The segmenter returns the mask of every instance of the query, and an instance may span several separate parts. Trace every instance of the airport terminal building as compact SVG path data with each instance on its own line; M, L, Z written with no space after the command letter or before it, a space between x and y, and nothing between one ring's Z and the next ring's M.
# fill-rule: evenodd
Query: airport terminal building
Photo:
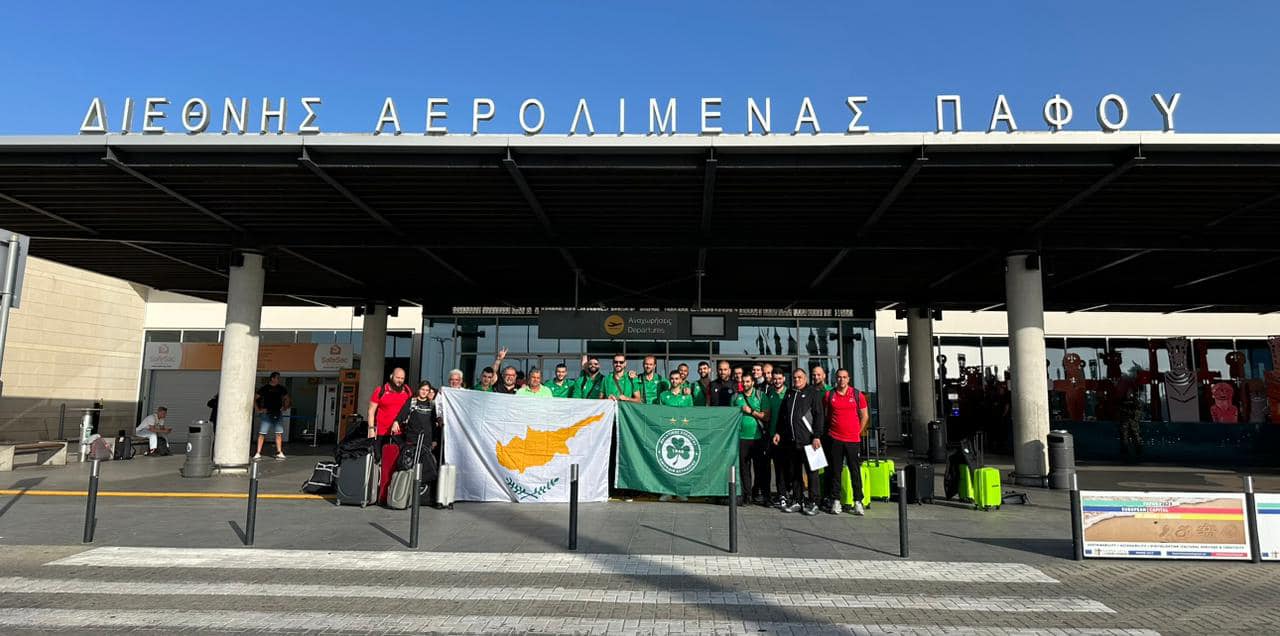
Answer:
M519 371L565 364L576 374L581 355L657 356L660 370L695 361L770 362L783 368L846 367L872 399L874 417L889 439L924 448L929 421L942 420L953 439L980 429L1016 459L1015 478L1037 484L1048 470L1043 439L1052 426L1072 429L1085 455L1115 455L1116 396L1126 382L1140 387L1150 456L1214 448L1223 461L1253 462L1269 453L1280 425L1280 303L1268 282L1280 251L1280 136L1120 132L998 133L953 132L742 136L115 135L0 138L0 227L32 237L23 306L15 310L3 370L0 437L55 436L58 404L105 401L104 426L128 429L139 415L163 403L177 422L210 416L207 399L219 395L215 462L229 471L247 464L251 395L264 373L280 370L296 399L292 435L324 435L396 365L437 384L454 367L471 379L503 348Z

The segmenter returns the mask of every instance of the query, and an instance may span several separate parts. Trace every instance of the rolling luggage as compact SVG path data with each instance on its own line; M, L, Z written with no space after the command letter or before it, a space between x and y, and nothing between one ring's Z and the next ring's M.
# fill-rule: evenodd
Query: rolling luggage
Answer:
M841 503L845 506L852 506L854 502L851 476L849 467L845 466L842 471L841 478ZM862 501L864 508L869 507L871 503L871 490L868 485L870 480L869 470L865 461L860 464L860 472L863 488L863 494Z
M933 503L935 478L933 465L928 463L910 463L903 467L906 474L907 502L912 503Z
M868 490L870 498L878 500L889 500L891 487L895 477L895 461L885 459L876 459L863 462L862 464L867 470L869 477L869 481L864 483L864 489Z
M456 495L456 482L457 474L455 465L441 464L438 469L437 493L437 505L452 508Z
M967 464L961 463L959 467L958 492L958 497L961 502L970 503L974 503L973 473Z
M381 475L379 462L374 459L375 452L369 452L360 457L345 458L339 465L335 487L335 505L358 505L363 507L377 502L379 483ZM376 454L380 454L379 447Z
M975 508L985 510L998 509L1001 505L1003 496L999 470L995 468L981 468L976 471L973 494Z
M398 470L392 473L388 488L386 504L388 508L400 510L408 508L411 504L414 488L414 472L410 470Z

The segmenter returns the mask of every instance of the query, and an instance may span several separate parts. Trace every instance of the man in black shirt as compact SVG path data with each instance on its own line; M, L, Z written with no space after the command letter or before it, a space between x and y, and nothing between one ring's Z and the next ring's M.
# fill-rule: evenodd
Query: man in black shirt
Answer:
M787 392L779 409L774 443L778 452L791 453L789 464L791 472L789 481L793 490L792 497L782 509L783 512L802 512L805 516L817 515L820 496L820 484L817 471L811 469L805 450L809 445L815 450L821 450L821 438L826 429L825 409L822 388L809 384L807 374L800 368L793 372L793 387ZM808 481L808 496L806 499L803 480L806 476Z
M731 376L730 364L726 361L719 361L717 368L718 378L708 384L708 406L732 406L733 398L737 391L737 384Z
M291 400L286 389L280 381L280 374L276 372L271 372L268 383L257 390L255 398L255 410L259 416L259 434L257 442L257 450L253 459L260 459L266 435L270 432L274 432L277 451L276 459L285 460L282 443L283 429L283 411L291 408Z

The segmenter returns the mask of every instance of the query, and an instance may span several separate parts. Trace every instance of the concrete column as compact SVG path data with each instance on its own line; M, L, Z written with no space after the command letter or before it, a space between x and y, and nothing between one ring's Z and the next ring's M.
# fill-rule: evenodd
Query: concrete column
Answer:
M912 307L907 310L908 332L908 359L909 363L912 447L917 454L927 454L929 445L928 423L934 419L936 410L933 343L931 311L924 307Z
M241 253L234 256L230 269L219 390L218 410L214 451L214 465L221 472L243 472L249 461L250 440L254 426L254 402L259 346L259 334L265 276L262 255L254 253ZM243 261L235 266L237 259Z
M386 305L373 305L373 312L366 311L363 321L362 336L362 350L360 366L360 381L356 412L362 416L366 415L369 402L375 389L387 380L384 370L387 327Z
M1042 279L1038 254L1022 252L1009 254L1006 260L1006 296L1011 368L1011 387L1015 484L1041 487L1048 473L1047 442L1049 427L1048 387L1046 377Z

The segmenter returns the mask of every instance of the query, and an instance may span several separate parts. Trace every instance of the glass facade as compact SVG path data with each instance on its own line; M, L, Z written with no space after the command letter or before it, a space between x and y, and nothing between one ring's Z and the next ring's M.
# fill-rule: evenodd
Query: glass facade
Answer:
M623 341L540 338L536 317L467 317L439 316L425 318L421 374L433 383L440 383L453 367L462 370L466 383L474 383L479 371L492 364L499 349L507 348L506 362L523 374L536 367L551 375L556 364L566 364L572 377L579 375L582 355L607 356L619 353L628 356L628 368L640 372L643 356L655 355L659 372L664 375L684 362L696 371L698 361L726 360L749 367L751 362L769 362L785 370L821 365L828 370L845 365L851 371L854 385L868 394L874 412L877 387L873 321L852 319L740 319L737 335L732 339L708 341L658 340L650 341Z

